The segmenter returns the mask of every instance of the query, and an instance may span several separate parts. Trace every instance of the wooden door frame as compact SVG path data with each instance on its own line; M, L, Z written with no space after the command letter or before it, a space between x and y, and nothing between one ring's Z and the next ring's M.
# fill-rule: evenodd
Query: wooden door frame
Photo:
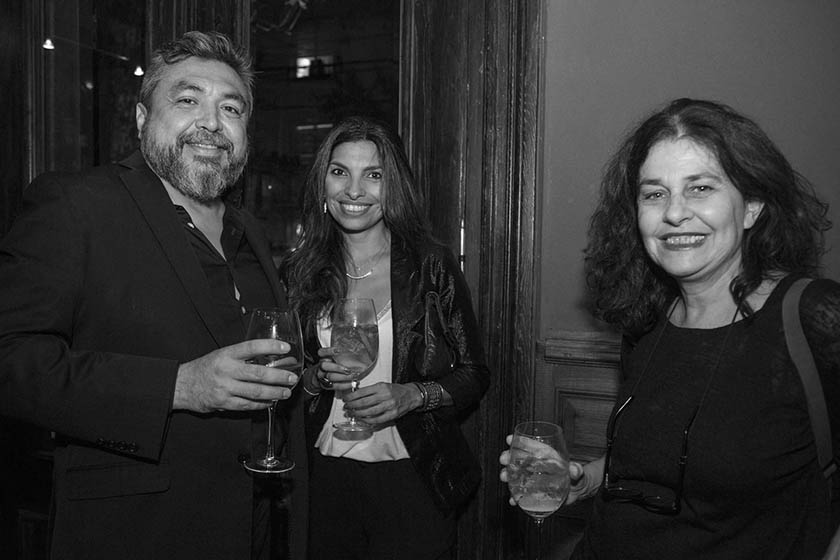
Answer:
M419 182L429 197L434 229L456 252L460 245L460 224L464 223L464 271L471 289L494 381L476 414L464 425L469 439L479 453L484 473L482 488L459 521L459 558L490 559L518 558L527 547L525 518L508 505L508 489L498 481L498 455L505 446L504 437L516 422L533 417L537 326L539 218L536 208L541 182L545 0L514 2L507 0L402 0L401 129Z

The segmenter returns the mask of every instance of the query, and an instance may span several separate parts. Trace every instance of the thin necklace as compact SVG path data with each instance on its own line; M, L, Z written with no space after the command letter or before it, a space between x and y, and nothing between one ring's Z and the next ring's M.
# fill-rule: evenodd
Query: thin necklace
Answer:
M388 241L386 237L385 241L380 249L369 261L372 263L369 270L365 274L359 275L353 275L348 272L344 273L350 279L358 281L369 277L372 275L375 268L388 246ZM351 264L356 272L360 272L360 267L356 265L351 256L350 258Z

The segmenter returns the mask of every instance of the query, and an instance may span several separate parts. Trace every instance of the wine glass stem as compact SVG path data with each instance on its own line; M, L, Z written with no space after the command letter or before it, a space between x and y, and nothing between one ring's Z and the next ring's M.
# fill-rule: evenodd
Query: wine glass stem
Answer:
M273 437L274 433L275 409L277 402L276 400L271 402L270 406L268 408L267 447L266 448L265 462L268 466L275 461L275 455Z
M543 523L543 519L535 519L536 525L536 547L534 556L535 560L541 560L542 544L542 537Z
M348 423L353 426L355 426L357 422L354 414L350 413L348 415ZM350 392L355 392L358 386L358 381L354 379L351 381L351 385Z

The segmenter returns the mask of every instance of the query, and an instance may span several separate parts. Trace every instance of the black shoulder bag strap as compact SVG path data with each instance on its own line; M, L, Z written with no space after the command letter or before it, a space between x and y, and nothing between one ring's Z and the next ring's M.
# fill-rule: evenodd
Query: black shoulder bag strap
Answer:
M831 431L823 389L811 351L801 325L799 306L801 295L811 279L803 278L794 282L785 295L782 308L784 331L788 350L802 381L807 402L810 419L816 443L819 464L823 471L824 476L828 479L837 469L833 454Z

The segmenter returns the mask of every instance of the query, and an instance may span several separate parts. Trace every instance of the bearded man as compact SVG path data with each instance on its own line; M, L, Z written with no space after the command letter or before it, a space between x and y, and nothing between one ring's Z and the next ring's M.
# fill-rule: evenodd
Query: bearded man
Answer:
M253 217L222 199L241 174L248 156L247 125L253 106L250 60L222 34L192 32L156 50L142 85L135 116L142 149L121 162L74 174L49 173L39 177L26 189L21 213L0 248L0 414L33 423L55 433L51 558L243 558L268 556L265 510L255 506L254 481L239 463L249 450L253 418L263 419L270 401L288 399L298 378L290 371L248 363L256 355L288 353L288 344L273 340L244 341L247 315L254 307L287 305L261 228ZM302 455L296 472L306 472Z

